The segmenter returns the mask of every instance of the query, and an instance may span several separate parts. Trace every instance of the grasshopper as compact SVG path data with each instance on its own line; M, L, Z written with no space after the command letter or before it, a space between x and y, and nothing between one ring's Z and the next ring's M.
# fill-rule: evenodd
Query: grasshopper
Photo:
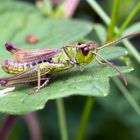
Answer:
M101 46L94 42L85 43L81 44L79 43L75 45L67 45L59 49L49 48L51 49L40 49L26 50L18 48L14 45L10 43L6 43L5 46L7 51L11 52L12 54L15 58L15 60L11 60L7 59L2 62L2 67L5 72L12 74L16 74L16 75L0 79L0 85L3 86L9 86L19 84L34 82L36 81L38 86L34 88L34 93L38 92L40 89L47 85L52 75L58 72L62 71L67 70L75 66L80 67L88 64L93 60L95 59L100 65L107 65L111 67L118 72L123 79L126 86L127 84L127 79L124 73L119 70L114 64L108 61L98 54L98 51L109 46L114 45L120 42L124 39L140 34L140 32L135 32L137 33L130 34L122 37L114 41L113 41ZM43 81L43 84L40 82Z

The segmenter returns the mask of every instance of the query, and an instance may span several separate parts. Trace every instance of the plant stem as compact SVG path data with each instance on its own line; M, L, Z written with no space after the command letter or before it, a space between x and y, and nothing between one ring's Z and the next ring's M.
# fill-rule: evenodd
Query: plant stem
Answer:
M28 127L30 134L31 140L41 140L42 139L41 136L41 132L40 125L38 121L37 115L34 113L29 113L23 116L23 117Z
M52 5L51 0L36 0L36 5L39 10L42 14L46 16L50 16L52 14L53 10L53 9Z
M87 1L90 5L96 12L101 18L105 23L105 24L109 25L110 21L110 18L109 17L105 12L95 0L87 0ZM139 64L140 62L140 54L139 53L135 48L130 42L131 41L128 41L127 39L123 41L123 43L126 47L130 53L131 54L132 54L134 58L138 61ZM118 33L119 30L116 26L114 30L116 34L117 33Z
M17 118L18 117L10 115L8 116L7 116L3 125L2 127L1 125L0 132L0 140L6 140L6 139L8 136L10 132L13 125Z
M131 42L126 39L121 42L126 46L126 47L128 50L129 54L130 54L136 59L139 64L140 64L140 54L135 48Z
M88 123L89 119L92 109L94 101L93 97L87 97L86 101L82 115L82 117L80 121L80 125L78 129L77 135L76 136L76 140L83 140L85 135Z
M61 140L68 140L68 136L66 124L65 114L64 105L63 99L57 99L56 102L57 110L58 114L58 118L60 130L61 136Z
M121 34L126 28L130 23L135 16L140 10L140 3L137 5L136 6L133 10L133 12L132 10L129 16L128 16L120 28L119 33L119 37Z
M125 88L121 81L117 78L113 78L113 80L119 89L123 94L127 100L131 105L139 116L140 118L140 108L136 101L134 99L131 95L131 94L126 88L126 86Z
M98 3L94 0L86 0L89 4L95 11L106 24L109 25L110 24L110 20L109 16L105 13Z
M117 20L119 7L120 4L120 0L115 0L114 3L112 11L111 18L108 30L108 34L107 39L108 41L112 40L115 26Z

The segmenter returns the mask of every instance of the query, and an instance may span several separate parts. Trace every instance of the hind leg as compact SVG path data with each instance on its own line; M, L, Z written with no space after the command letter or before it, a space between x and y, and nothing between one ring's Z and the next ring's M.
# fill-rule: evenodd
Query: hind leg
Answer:
M42 88L46 86L48 83L50 79L50 77L47 77L44 83L39 86L35 87L34 89L33 87L33 92L36 93Z

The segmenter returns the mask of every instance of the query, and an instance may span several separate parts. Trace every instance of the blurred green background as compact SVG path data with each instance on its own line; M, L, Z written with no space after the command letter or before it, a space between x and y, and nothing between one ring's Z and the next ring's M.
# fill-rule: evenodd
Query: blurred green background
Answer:
M110 94L105 97L95 97L91 100L92 97L87 97L89 101L90 107L89 116L87 116L87 122L85 125L84 131L81 138L77 136L79 126L80 122L87 99L83 96L71 96L67 98L64 98L65 111L68 136L68 140L101 140L99 139L108 140L140 140L140 109L139 105L140 101L140 62L135 56L135 52L131 54L131 49L129 49L129 61L123 58L119 59L126 62L130 65L134 67L134 71L128 74L127 73L128 81L129 85L126 87L122 85L118 79L110 79ZM61 138L59 120L57 112L56 102L52 100L46 103L46 105L44 109L36 112L21 116L16 116L16 119L11 127L6 139L9 140L26 140L34 139L32 135L40 133L42 140L56 140L63 139L67 140L66 137ZM100 16L100 12L96 11L98 8L94 5L93 7L90 0L81 0L73 11L73 15L68 17L67 17L67 13L63 8L62 1L58 1L60 3L52 7L51 7L46 4L37 6L35 3L44 1L24 0L7 0L7 2L24 3L28 6L28 5L32 5L36 7L36 12L42 16L46 18L68 18L80 19L92 22L93 25L98 24L105 30L107 34L109 29L109 25L106 25L102 16ZM105 42L107 40L112 40L124 34L133 32L140 31L140 3L139 0L124 0L119 2L119 6L117 12L118 13L115 22L115 26L121 27L126 20L136 7L139 5L139 7L137 11L132 18L127 26L120 32L115 33L112 31L110 39L107 38L107 35L100 40L98 32L93 31L87 36L82 39L85 40L96 40L99 42L102 40ZM109 17L111 17L114 4L116 0L96 0L96 3L106 12ZM140 49L140 36L136 36L132 41L138 54ZM31 130L32 128L28 126L29 121L33 119L37 122L30 125L34 125L36 124L39 128L39 132L34 126L33 133ZM5 114L1 114L0 119L1 129L7 117L11 117ZM0 8L1 16L3 12L8 11L7 6ZM7 28L10 26L10 21L7 20L8 24L6 24ZM0 0L1 4L4 6L4 1ZM36 136L36 140L40 140ZM16 40L21 37L18 36ZM2 44L4 42L0 42Z

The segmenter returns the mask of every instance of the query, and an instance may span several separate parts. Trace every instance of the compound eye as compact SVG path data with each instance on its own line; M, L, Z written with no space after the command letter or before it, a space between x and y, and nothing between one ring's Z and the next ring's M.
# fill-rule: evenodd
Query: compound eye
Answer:
M89 47L85 47L87 48L82 48L82 52L85 57L87 55L89 51Z

